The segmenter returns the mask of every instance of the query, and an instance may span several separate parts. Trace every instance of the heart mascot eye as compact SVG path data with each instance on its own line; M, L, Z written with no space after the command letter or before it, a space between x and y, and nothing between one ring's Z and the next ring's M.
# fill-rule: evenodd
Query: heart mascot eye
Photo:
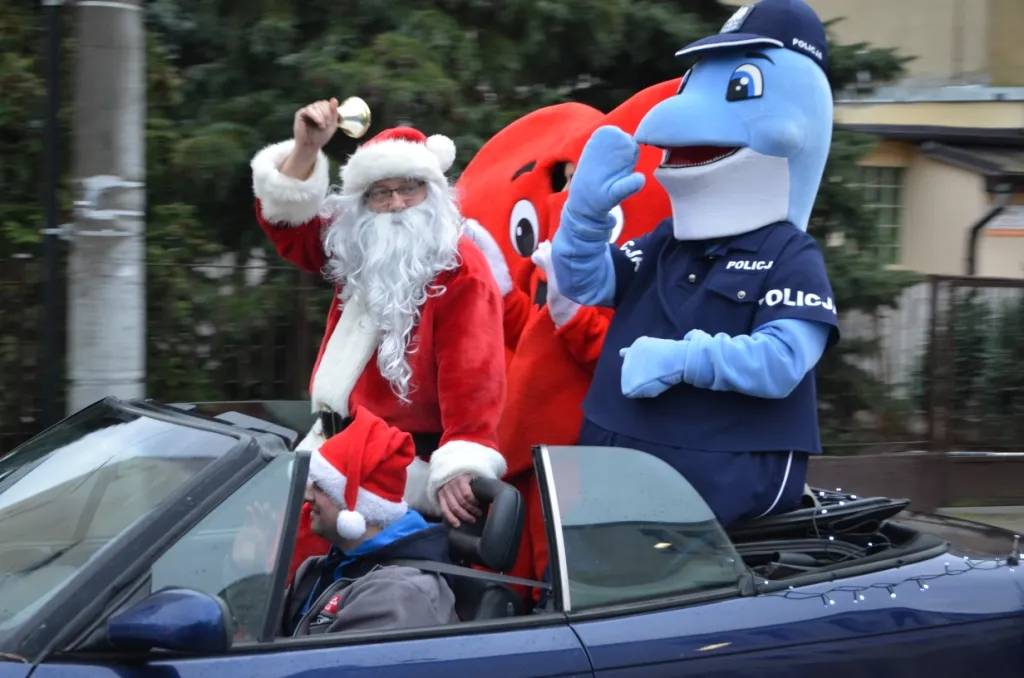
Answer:
M511 212L509 224L509 238L514 249L520 256L528 257L533 253L538 244L538 235L540 231L540 225L537 210L531 201L523 199L517 202Z

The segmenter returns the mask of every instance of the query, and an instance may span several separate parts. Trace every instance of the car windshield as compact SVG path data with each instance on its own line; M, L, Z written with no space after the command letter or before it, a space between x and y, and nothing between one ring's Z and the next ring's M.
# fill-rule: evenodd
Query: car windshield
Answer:
M659 458L633 449L606 447L550 447L547 451L549 462L549 493L552 485L557 509L555 513L566 555L566 580L571 611L579 611L603 605L621 604L734 587L746 573L742 560L705 501L682 475Z
M133 414L103 401L83 411L34 438L0 460L0 645L110 544L238 442L235 438Z

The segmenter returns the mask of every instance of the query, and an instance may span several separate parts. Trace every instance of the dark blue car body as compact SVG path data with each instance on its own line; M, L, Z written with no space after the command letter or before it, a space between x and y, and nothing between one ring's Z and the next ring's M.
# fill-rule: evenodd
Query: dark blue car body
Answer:
M135 580L162 548L156 542L126 548L83 571L79 579L34 618L34 626L6 648L0 678L112 678L116 677L247 678L406 678L589 676L601 678L662 677L778 678L826 675L832 678L944 677L1024 674L1024 576L1017 566L1013 535L995 527L905 510L905 503L880 501L874 514L897 535L907 535L909 547L773 582L755 575L734 586L566 610L561 604L543 613L459 624L435 629L280 638L236 645L223 652L127 651L82 641L128 604L124 582ZM565 536L553 533L554 596L564 604ZM823 505L859 521L859 499L829 495ZM194 524L193 513L208 512L198 499L188 511L179 506L167 508L166 520ZM257 444L246 463L255 468L283 452L267 453L268 437L256 435ZM138 403L130 406L184 421L192 416L162 406ZM790 518L746 528L751 535L761 530L772 544L782 544L770 534ZM225 487L220 502L238 485L227 475L209 482ZM167 608L165 620L169 629L189 624ZM543 451L538 450L538 471L544 484ZM559 508L545 503L549 522ZM733 539L754 543L739 530Z

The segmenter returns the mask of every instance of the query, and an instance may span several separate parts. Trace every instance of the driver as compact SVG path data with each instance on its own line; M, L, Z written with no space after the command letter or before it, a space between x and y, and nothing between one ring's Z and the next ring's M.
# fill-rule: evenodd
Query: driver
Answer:
M385 130L357 149L340 171L341 190L329 192L329 162L322 149L338 129L337 100L313 102L295 113L293 139L268 146L257 153L251 162L257 219L281 256L307 272L321 272L337 287L310 387L317 422L298 448L315 450L350 423L349 412L362 404L390 424L413 434L417 458L410 467L406 501L419 511L444 518L455 527L481 515L469 486L472 477L500 478L506 471L505 459L498 451L498 421L504 405L506 386L501 295L482 253L463 234L463 222L445 174L455 158L454 143L442 135L427 137L409 126ZM309 534L306 516L301 522L293 568L306 556L325 553L328 545Z
M305 501L310 508L312 530L332 545L326 556L310 558L300 566L284 600L281 635L300 636L342 631L387 630L433 626L457 623L454 594L442 576L404 565L388 564L396 559L415 559L450 564L447 531L445 525L428 523L421 514L409 508L403 498L408 467L415 457L412 436L389 425L363 407L357 407L352 423L341 433L331 438L312 454Z

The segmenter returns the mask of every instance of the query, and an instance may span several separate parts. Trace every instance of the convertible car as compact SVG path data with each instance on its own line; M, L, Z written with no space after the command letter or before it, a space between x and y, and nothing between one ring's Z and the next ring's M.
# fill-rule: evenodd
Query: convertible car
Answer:
M454 566L445 574L456 593L459 622L441 627L295 638L275 637L310 457L293 447L312 419L307 404L280 402L179 405L106 399L57 424L0 460L0 678L97 678L146 676L278 678L533 677L628 678L633 676L761 678L1024 675L1024 584L1014 535L994 527L911 512L907 501L816 490L801 510L723 529L685 478L656 458L631 449L538 446L534 453L553 557L549 601L543 609L525 610L504 573L514 563L523 521L523 501L512 487L497 481L474 481L474 491L488 509L485 521L451 531ZM232 559L257 564L240 579Z

